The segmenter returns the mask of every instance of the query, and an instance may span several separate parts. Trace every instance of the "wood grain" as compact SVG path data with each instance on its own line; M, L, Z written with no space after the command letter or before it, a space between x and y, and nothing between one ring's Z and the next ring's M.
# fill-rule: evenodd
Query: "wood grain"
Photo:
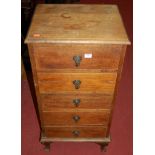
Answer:
M61 92L66 93L72 92L73 93L81 92L90 93L108 93L112 94L114 91L115 84L117 75L117 73L44 73L38 72L37 74L38 78L39 88L40 93L57 93ZM81 82L80 87L79 89L75 89L75 85L73 83L74 80L80 80Z
M70 93L72 94L42 94L41 97L43 111L52 110L54 110L56 108L68 108L85 109L110 109L112 105L113 94L85 94L77 93L79 94L74 94ZM78 106L76 108L76 106L73 102L74 99L80 99L80 102Z
M55 127L51 126L49 127L45 127L45 136L51 138L75 138L77 139L82 137L83 138L96 138L105 137L107 128L104 126L81 126L65 127L67 126L61 127ZM73 131L78 131L79 133L79 135L78 136L74 135Z
M86 45L76 44L77 45L69 44L70 45L62 44L53 44L55 45L49 44L38 44L34 46L35 51L34 52L36 64L36 69L39 71L50 71L53 69L76 69L74 70L83 69L92 69L113 70L118 70L118 66L120 58L120 53L122 46L120 45L89 45L91 44ZM74 56L81 56L82 59L79 66L77 68L73 59ZM85 54L92 54L92 58L85 58Z
M126 33L123 24L120 14L116 5L87 5L81 4L73 5L47 4L49 5L44 4L40 4L36 8L28 34L25 42L28 43L33 43L31 42L40 43L89 43L124 44L130 44Z
M38 120L39 122L40 127L42 130L43 132L44 130L44 121L42 115L42 106L40 98L39 90L38 86L38 82L37 75L36 66L33 53L34 53L34 51L33 44L28 44L28 48L30 59L32 70L33 77L33 81L35 89L36 96L33 97L35 97L37 101L38 107L36 107L36 111L37 113L39 112Z
M115 89L112 103L111 112L108 126L107 135L108 137L110 133L110 129L112 121L114 111L115 105L116 102L115 102L119 87L119 83L121 79L121 77L123 66L125 56L126 52L126 50L127 46L125 45L123 45L121 51L121 56L119 64L119 69L117 73L118 73L116 81Z
M110 113L109 110L92 111L86 112L82 111L82 112L74 110L75 111L67 112L62 111L50 112L43 112L43 117L45 126L50 125L78 125L107 125L109 120ZM73 118L74 116L78 116L80 117L79 121L76 122Z

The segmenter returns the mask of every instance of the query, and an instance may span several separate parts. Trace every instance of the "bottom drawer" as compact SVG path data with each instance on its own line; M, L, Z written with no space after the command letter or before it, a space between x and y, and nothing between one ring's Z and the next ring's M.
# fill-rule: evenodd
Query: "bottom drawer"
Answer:
M63 126L65 127L45 127L45 136L49 138L101 138L106 136L106 134L107 128L103 126L84 126L78 127L80 126L76 127L67 127Z

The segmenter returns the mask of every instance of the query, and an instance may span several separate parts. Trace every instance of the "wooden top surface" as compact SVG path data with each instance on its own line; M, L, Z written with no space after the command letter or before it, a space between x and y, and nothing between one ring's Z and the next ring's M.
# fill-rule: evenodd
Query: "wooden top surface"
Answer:
M101 4L97 5L77 4L39 4L36 8L28 33L26 38L25 43L94 43L117 44L130 44L121 18L120 14L116 5L105 5Z

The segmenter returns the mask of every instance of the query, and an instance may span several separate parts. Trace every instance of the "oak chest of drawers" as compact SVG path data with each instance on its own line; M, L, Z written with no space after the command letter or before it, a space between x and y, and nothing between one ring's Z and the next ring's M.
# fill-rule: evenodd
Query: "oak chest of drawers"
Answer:
M37 6L35 11L27 37L25 41L28 45L30 58L31 62L34 82L38 104L40 125L41 129L41 135L40 140L46 147L47 150L51 143L56 141L93 142L100 144L103 149L110 141L110 128L114 106L116 93L121 74L126 48L130 43L126 34L118 9L116 5L62 5L42 4Z

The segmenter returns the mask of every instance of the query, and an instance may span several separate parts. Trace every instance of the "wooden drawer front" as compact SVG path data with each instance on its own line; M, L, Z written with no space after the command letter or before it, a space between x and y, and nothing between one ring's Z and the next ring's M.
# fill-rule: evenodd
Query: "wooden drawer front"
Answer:
M117 74L118 73L38 73L39 87L40 92L43 93L47 93L66 92L70 92L75 93L79 92L96 93L98 92L107 93L113 94L114 91ZM80 80L81 82L79 89L76 89L74 84L73 83L74 80Z
M51 110L55 108L78 108L95 109L109 109L111 108L112 98L113 100L113 95L107 94L108 95L104 94L49 94L51 95L46 94L42 94L41 97L42 104L43 110L44 111Z
M44 124L45 125L77 125L107 125L108 123L109 117L109 113L111 113L107 110L103 111L99 111L83 112L64 112L66 111L60 112L43 112Z
M109 70L109 69L113 70L117 70L120 58L120 54L122 46L118 45L73 45L75 46L69 45L51 45L51 47L48 43L48 45L40 46L35 45L35 52L34 52L36 64L36 68L38 71L42 71L56 69L104 69ZM77 68L73 59L74 56L80 56L82 59L79 66ZM91 55L85 55L87 54L92 54L92 58L88 58L86 57L91 57Z
M46 137L55 138L99 138L103 137L102 138L106 136L106 134L107 128L103 126L86 126L80 127L76 126L78 127L45 127L45 133Z

